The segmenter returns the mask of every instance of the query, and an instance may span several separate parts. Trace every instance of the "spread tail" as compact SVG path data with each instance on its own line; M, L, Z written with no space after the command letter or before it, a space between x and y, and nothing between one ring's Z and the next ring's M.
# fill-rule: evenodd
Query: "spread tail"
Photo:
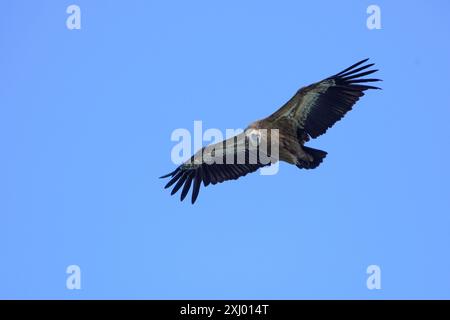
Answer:
M309 155L312 157L312 161L306 161L308 160L298 158L297 163L297 167L299 168L308 169L312 169L317 168L326 156L327 152L320 150L311 148L304 146L302 146L303 150Z

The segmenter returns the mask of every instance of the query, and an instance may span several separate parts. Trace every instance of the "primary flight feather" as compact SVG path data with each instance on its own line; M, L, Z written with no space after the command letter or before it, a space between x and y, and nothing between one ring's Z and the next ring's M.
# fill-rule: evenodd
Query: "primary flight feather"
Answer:
M328 154L324 151L304 146L311 138L316 138L323 134L345 115L368 89L381 89L367 84L382 80L365 77L379 70L370 68L375 64L365 64L369 59L365 59L332 76L298 90L294 96L278 110L267 118L253 122L240 134L224 141L202 148L187 161L170 173L160 178L171 178L164 188L173 186L172 195L181 189L181 201L185 198L193 184L191 202L195 203L202 183L206 186L230 180L234 180L253 172L276 161L283 161L304 169L315 169Z

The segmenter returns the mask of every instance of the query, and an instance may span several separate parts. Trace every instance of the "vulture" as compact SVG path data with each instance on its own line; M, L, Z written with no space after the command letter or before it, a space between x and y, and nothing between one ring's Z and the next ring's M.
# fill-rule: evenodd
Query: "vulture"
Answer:
M370 59L365 59L354 64L338 73L320 81L299 89L293 97L274 113L266 118L251 123L242 133L220 142L204 147L170 173L160 178L170 178L165 188L173 186L172 195L181 189L181 201L184 200L192 186L192 205L197 200L202 182L205 187L230 180L235 180L255 171L278 161L283 161L303 169L313 169L318 167L326 156L327 152L309 147L304 145L312 138L316 138L322 135L346 114L364 94L365 90L381 88L367 84L382 80L365 77L379 70L372 69L373 63L365 63Z

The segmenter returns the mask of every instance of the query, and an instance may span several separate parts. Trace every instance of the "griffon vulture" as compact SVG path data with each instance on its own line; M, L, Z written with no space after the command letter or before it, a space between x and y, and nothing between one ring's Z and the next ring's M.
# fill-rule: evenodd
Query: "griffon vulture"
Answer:
M280 160L304 169L313 169L319 166L327 155L325 151L311 148L304 145L310 138L316 138L323 134L345 115L368 89L381 89L367 84L381 79L363 78L379 70L369 69L375 64L365 64L369 59L365 59L326 79L302 88L278 110L267 118L253 122L240 134L218 143L203 148L174 171L160 178L171 178L164 188L173 186L172 195L182 188L181 195L181 201L185 198L189 190L193 184L192 203L197 199L202 181L205 186L237 179L260 168ZM262 161L263 156L269 157L270 161ZM262 149L263 144L269 145Z

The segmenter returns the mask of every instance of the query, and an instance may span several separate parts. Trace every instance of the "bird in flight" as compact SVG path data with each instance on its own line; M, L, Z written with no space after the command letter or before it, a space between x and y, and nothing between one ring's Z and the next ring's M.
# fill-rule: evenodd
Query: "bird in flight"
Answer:
M191 202L195 204L202 182L205 187L230 180L235 180L239 178L278 161L283 161L303 169L313 169L319 166L326 156L327 152L305 146L306 142L323 134L345 115L364 94L367 89L381 89L367 84L382 80L365 77L379 70L371 69L374 64L365 64L370 59L365 59L328 78L299 89L293 97L274 113L268 117L251 123L242 133L230 138L203 148L196 153L172 172L160 178L171 178L164 188L174 186L171 192L172 196L182 188L181 195L181 202L185 198L193 184Z

